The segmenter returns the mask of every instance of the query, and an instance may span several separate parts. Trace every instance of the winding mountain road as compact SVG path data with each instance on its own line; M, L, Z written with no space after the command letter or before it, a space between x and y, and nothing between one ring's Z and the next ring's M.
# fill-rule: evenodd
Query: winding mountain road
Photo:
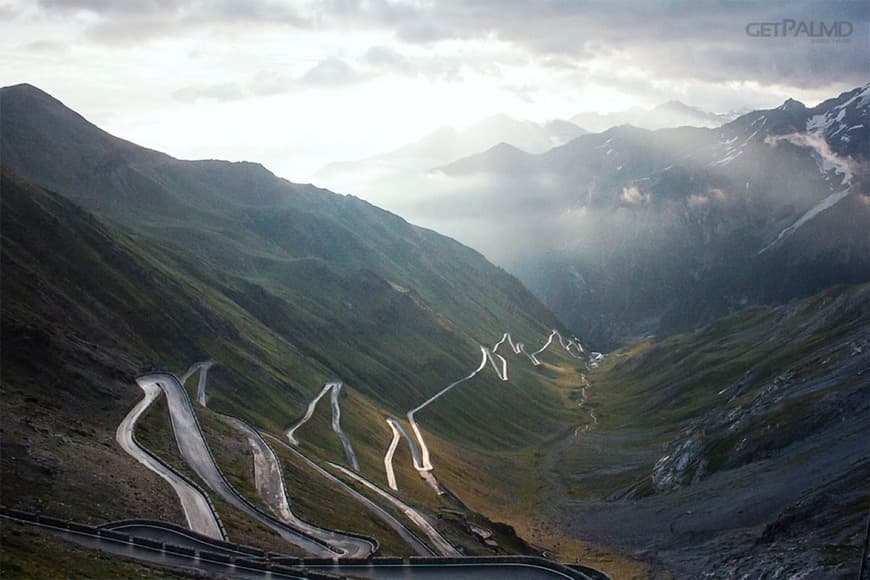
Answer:
M553 330L557 335L563 348L572 356L579 359L582 359L582 355L585 351L582 346L578 341L573 338L566 339L562 337L562 335L555 330ZM576 347L580 354L576 354L571 351L572 346Z
M439 554L443 556L461 556L462 554L447 541L431 524L421 513L415 510L402 501L361 476L337 464L331 463L329 465L343 473L390 502L423 531Z
M308 465L319 474L343 490L398 533L415 551L419 555L425 556L436 554L427 546L411 531L388 512L378 505L321 467L298 450L285 442L265 432L263 435L284 448ZM360 475L352 474L361 480L364 480Z
M394 454L400 441L400 433L393 419L389 418L386 421L392 432L392 438L390 444L384 457L384 461L385 469L388 485L392 490L397 491L398 489L393 464L392 465Z
M198 404L204 407L207 406L207 397L206 390L207 374L209 370L215 363L212 360L194 363L180 378L179 380L183 386L187 381L195 372L200 371L196 397Z
M431 472L433 469L430 459L430 454L418 425L415 419L415 415L420 411L458 385L471 379L479 373L485 366L488 360L487 351L484 347L480 347L482 356L480 364L477 369L472 372L467 376L452 383L407 413L407 418L418 441L421 453L420 467L414 466L420 472Z
M254 482L258 494L281 521L299 531L312 537L351 558L366 558L375 552L376 546L370 541L317 527L298 517L292 512L286 492L286 487L280 463L273 450L257 430L240 418L218 413L221 419L244 435L252 452L254 467ZM213 361L194 364L191 369L200 369L200 379L198 385L198 396L201 396L201 404L205 407L205 392L207 384L207 370L213 365ZM188 378L192 375L190 369L184 378ZM333 394L338 389L333 388Z
M579 349L581 353L585 352L580 344L572 339L566 341L557 330L553 329L548 337L547 341L540 349L528 355L535 366L539 366L541 364L537 357L538 354L540 354L549 347L554 337L558 337L561 345L566 351L570 355L578 359L583 357L572 352L570 346L574 345Z
M139 377L140 384L152 384L163 390L169 404L170 416L179 450L186 463L206 484L226 501L250 517L276 532L287 541L310 553L323 557L345 556L344 550L334 550L313 538L264 513L242 497L224 478L209 449L198 423L191 403L183 386L174 375L166 373L157 373Z
M494 354L489 349L483 348L485 355L491 364L497 376L503 381L508 381L508 372L506 359L498 354ZM499 364L496 362L495 357L501 360L501 368L499 368Z
M534 352L529 355L534 362L536 366L542 363L537 359L537 355L542 353L545 349L546 350L551 343L556 332L556 330L552 331L544 345L538 350Z
M354 558L365 558L371 556L375 549L374 545L368 540L317 527L301 519L292 512L287 495L279 460L260 432L240 419L221 414L221 418L245 434L254 455L254 479L258 494L283 522L328 545L343 557ZM385 510L321 467L293 447L269 434L264 435L287 449L321 475L334 483L392 528L411 546L418 555L429 556L436 553L422 542L417 536ZM346 441L340 426L340 414L338 395L343 385L339 382L331 382L326 384L317 396L310 402L303 418L292 428L285 433L289 440L299 442L292 435L299 427L310 419L319 400L331 389L333 429ZM427 521L422 515L402 503L413 515L407 516L416 524ZM212 364L197 363L184 376L188 379L197 368L207 369ZM436 532L434 546L447 541ZM349 455L357 471L359 467L351 448ZM399 423L401 431L410 442L410 438ZM204 393L206 383L201 379L200 384ZM421 528L428 535L432 530ZM359 481L368 481L358 475Z
M415 414L430 404L454 387L472 378L485 367L488 361L501 381L509 381L507 360L497 352L499 347L506 342L515 354L525 354L535 367L542 364L536 357L549 347L554 337L558 337L561 346L573 357L582 359L583 357L572 352L571 347L575 347L583 354L583 346L571 339L566 340L557 330L553 329L544 345L538 350L531 354L525 351L524 343L514 343L510 333L505 332L491 349L481 346L482 359L479 367L468 376L449 385L424 402L407 413L408 420L419 444L419 452L399 422L391 418L386 419L392 431L392 439L384 457L384 462L389 488L395 491L397 487L393 465L393 457L400 441L399 436L400 432L404 434L408 440L414 462L414 466L424 480L440 494L445 492L434 476L429 451L415 418Z
M258 431L245 422L227 415L221 415L225 421L243 433L248 441L254 457L254 474L255 486L259 495L281 521L331 546L332 548L343 552L345 557L354 558L365 558L373 554L376 548L372 542L359 538L320 528L300 518L293 513L286 494L286 489L280 464L274 452Z
M358 460L351 444L348 438L342 429L340 420L341 418L341 412L339 398L341 391L343 387L343 383L338 383L333 386L331 393L332 428L339 438L348 461L354 470L359 472L360 468Z
M409 447L415 469L421 474L421 476L440 494L444 493L440 486L434 478L425 476L426 472L422 462L421 454L416 442L409 434L402 423L390 416L386 421L392 430L393 438L387 451L384 458L385 468L389 487L395 491L399 490L396 483L393 465L393 459L395 451L399 443L399 436L403 436Z
M268 515L239 494L224 477L209 450L184 384L195 372L200 371L196 400L204 408L207 404L207 373L215 361L194 363L180 379L169 373L153 373L136 378L145 395L122 421L116 432L116 440L126 452L171 484L180 499L190 529L209 537L224 539L221 527L206 494L137 444L133 435L135 423L163 391L167 399L173 431L181 456L194 472L227 502L305 551L323 557L366 558L374 553L377 545L366 539L316 527L292 513L279 460L260 432L240 419L226 415L219 415L229 424L245 435L252 452L254 461L254 481L257 492L279 519ZM526 353L523 343L514 343L510 334L506 332L491 350L480 345L481 359L479 366L467 376L451 383L407 413L407 419L417 439L412 438L401 423L393 418L386 419L393 436L384 458L389 488L398 490L392 460L403 435L408 443L415 469L440 494L445 493L434 477L429 450L416 419L418 413L455 387L473 378L490 363L500 380L509 381L507 360L496 351L506 341L515 354L524 353L535 366L541 365L536 356L546 350L557 335L561 346L573 357L583 358L571 351L571 347L584 354L583 346L571 339L566 340L554 329L543 346L533 353ZM340 394L344 383L335 381L326 383L316 397L310 401L302 418L284 433L293 446L300 444L295 432L311 418L319 401L330 390L333 430L339 438L352 470L334 463L328 464L390 502L424 532L440 555L454 557L461 555L431 524L426 517L383 489L359 475L360 466L350 441L341 428ZM267 434L271 438L289 450L319 473L333 482L394 529L421 555L430 555L434 552L388 512L282 441ZM586 391L584 387L580 404L585 403ZM593 422L597 422L594 412L590 412Z
M318 402L327 392L331 390L336 383L332 382L327 382L315 398L310 401L302 418L294 425L286 430L285 434L291 444L298 446L299 442L294 433L311 418Z
M339 397L340 393L344 386L342 382L335 381L326 383L322 389L314 399L310 401L302 418L294 425L286 430L285 434L292 445L299 445L299 440L294 434L301 426L308 422L313 415L317 404L324 395L329 391L331 391L332 428L340 440L349 464L353 467L354 470L359 471L359 464L351 443L342 429L340 420L341 414Z
M145 395L124 418L116 430L116 439L122 449L150 470L156 473L172 486L179 498L189 529L212 538L223 540L225 539L216 515L203 492L198 489L146 450L138 445L134 437L135 424L155 400L159 397L161 390L154 382L137 380Z

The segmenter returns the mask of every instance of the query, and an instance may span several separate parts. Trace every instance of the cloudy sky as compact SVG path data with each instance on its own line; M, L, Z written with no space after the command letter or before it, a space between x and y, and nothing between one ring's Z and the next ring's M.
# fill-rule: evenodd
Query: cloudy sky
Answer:
M867 0L763 2L726 1L462 0L39 0L29 2L0 0L0 84L28 82L44 89L112 133L183 158L216 158L259 161L280 175L301 182L329 161L362 158L414 140L441 125L463 126L497 113L538 121L571 116L582 111L614 111L676 99L713 111L776 106L789 95L811 104L869 81ZM745 30L750 22L780 22L784 19L810 23L847 22L853 33L837 42L820 42L804 37L750 37Z

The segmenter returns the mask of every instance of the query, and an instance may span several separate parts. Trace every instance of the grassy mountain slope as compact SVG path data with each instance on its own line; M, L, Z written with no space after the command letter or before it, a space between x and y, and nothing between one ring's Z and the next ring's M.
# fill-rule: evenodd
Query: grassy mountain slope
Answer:
M479 365L479 343L492 345L506 329L529 345L541 344L557 321L517 281L469 249L358 200L277 179L258 165L217 162L181 162L108 136L36 89L20 87L2 91L4 167L2 179L2 313L4 389L4 503L79 518L161 517L178 522L181 516L171 490L125 455L113 444L114 429L139 395L132 377L151 364L180 372L196 360L218 361L209 384L209 407L242 416L276 435L301 415L309 398L328 380L339 377L348 387L342 400L343 422L368 477L385 485L382 457L390 438L384 414L400 415ZM517 379L503 384L489 370L426 413L424 428L432 440L434 462L458 473L479 469L480 488L509 489L498 468L570 427L574 412L566 402L569 393L546 373L517 372ZM303 435L303 449L312 456L342 463L346 461L329 426L327 400ZM408 464L396 465L410 489L421 489ZM167 423L159 421L148 427L149 440L158 440ZM436 509L445 505L435 497L408 498ZM470 445L476 451L474 467L462 452ZM61 191L59 195L33 184L31 179ZM241 465L242 457L226 457L227 465ZM104 464L118 477L102 477ZM224 519L232 523L238 514L224 511ZM75 456L64 442L74 442Z
M548 491L557 506L569 499L571 507L561 519L563 527L581 536L649 550L678 571L691 576L703 568L723 575L808 570L821 577L856 571L870 497L863 482L870 476L870 451L865 438L870 429L870 285L831 288L808 299L776 308L754 307L695 331L660 340L649 339L615 352L590 375L589 404L599 419L591 431L566 442L551 459L562 480Z
M2 89L4 159L22 178L51 187L97 214L135 232L138 243L146 240L160 249L160 259L240 307L304 354L396 413L405 410L474 366L477 343L494 341L507 328L531 345L559 322L513 278L485 261L479 254L443 236L414 226L360 200L279 179L257 164L213 161L183 162L136 146L104 133L46 94L26 84ZM263 400L256 412L274 418L274 401ZM307 379L301 390L307 397L320 387ZM241 406L239 394L218 395Z
M237 368L238 386L256 394L268 388L284 390L284 412L291 413L291 391L283 377L292 375L295 380L321 381L327 373L217 293L165 266L157 251L145 250L128 236L106 226L61 197L32 186L4 171L2 178L2 321L4 502L58 510L71 516L116 519L155 511L147 498L153 495L153 507L177 520L180 515L172 491L122 452L114 443L114 429L141 394L132 379L145 365L156 363L177 369L210 351L217 356L243 349L249 361ZM149 481L146 494L134 478ZM271 353L280 348L280 358Z

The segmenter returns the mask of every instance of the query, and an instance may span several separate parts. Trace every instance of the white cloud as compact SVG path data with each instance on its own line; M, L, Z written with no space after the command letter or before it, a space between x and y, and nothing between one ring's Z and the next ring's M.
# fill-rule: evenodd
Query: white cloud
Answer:
M350 84L360 80L359 75L346 63L338 58L330 57L318 63L299 78L299 82L306 85L319 86L337 86Z
M362 158L412 142L440 125L462 126L498 113L536 121L570 117L581 111L613 111L635 106L650 107L674 97L715 112L745 106L774 106L790 95L810 103L848 88L850 64L860 53L860 37L850 44L816 48L806 70L816 75L813 87L801 89L808 81L796 65L778 66L784 52L746 42L741 24L760 4L747 2L732 16L720 8L689 7L682 15L666 4L654 5L641 13L595 0L585 9L569 3L496 2L489 0L423 2L408 0L151 0L118 3L110 0L48 0L12 2L0 0L0 19L14 18L0 37L0 84L29 82L43 88L99 124L124 137L178 156L259 160L282 176L300 181L330 161ZM799 64L808 47L800 45L787 58ZM813 12L815 4L802 0L793 13ZM764 55L761 73L750 57Z
M624 203L631 204L649 203L651 196L648 192L643 192L636 186L633 185L628 187L623 187L621 198Z
M705 195L699 194L691 194L688 200L688 206L691 208L698 208L708 206L710 203L710 198Z
M818 133L794 133L790 134L766 137L765 142L773 146L784 141L800 147L810 148L816 153L819 164L820 170L825 173L832 171L837 174L842 176L842 184L847 185L851 183L854 170L854 162L849 158L839 156L832 151L822 135Z

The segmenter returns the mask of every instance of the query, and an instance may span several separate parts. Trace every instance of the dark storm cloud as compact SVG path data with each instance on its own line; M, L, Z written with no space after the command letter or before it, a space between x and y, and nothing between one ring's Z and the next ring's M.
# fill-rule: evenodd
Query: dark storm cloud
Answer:
M385 2L340 1L331 17L358 25L382 26L393 30L398 37L408 42L429 43L437 40L478 38L490 35L523 46L539 56L564 64L566 60L580 63L612 50L630 54L633 63L665 79L693 79L716 82L749 81L809 88L826 86L832 83L863 84L870 73L867 56L870 3L863 0L818 1L757 1L735 0L717 2L632 0L625 2L556 0L542 3L513 0L442 0L424 9L386 10ZM751 22L780 22L785 19L819 23L848 22L853 33L837 42L821 42L807 37L752 38L745 30Z

